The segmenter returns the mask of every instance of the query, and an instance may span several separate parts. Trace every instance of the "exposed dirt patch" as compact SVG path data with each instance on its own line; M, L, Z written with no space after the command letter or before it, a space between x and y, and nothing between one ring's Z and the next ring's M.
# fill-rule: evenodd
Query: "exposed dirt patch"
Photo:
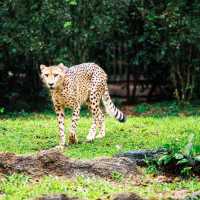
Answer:
M105 198L107 199L106 200L145 200L143 199L134 193L121 193L109 198ZM34 199L37 200L80 200L77 198L69 197L64 194L61 194L57 195L53 195L45 196L38 198ZM98 198L100 199L97 200L105 200L105 199Z
M134 193L121 193L119 194L118 194L111 199L115 200L145 200Z
M50 195L37 198L34 200L80 200L78 198L74 197L69 197L64 194L60 194L58 195Z
M119 157L121 158L102 158L91 160L79 160L71 159L65 156L61 153L55 150L48 150L40 152L35 155L30 155L26 156L20 155L19 156L13 153L0 153L0 173L6 174L19 173L24 173L33 177L39 177L45 175L50 175L48 174L54 175L72 177L79 174L96 175L101 177L112 178L113 176L113 172L117 172L124 176L124 177L137 174L138 172L135 162L127 158Z

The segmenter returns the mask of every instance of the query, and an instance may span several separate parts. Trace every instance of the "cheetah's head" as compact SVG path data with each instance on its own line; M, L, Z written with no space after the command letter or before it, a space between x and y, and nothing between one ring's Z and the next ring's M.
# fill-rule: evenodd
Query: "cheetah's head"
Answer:
M53 90L59 88L62 84L64 79L66 68L61 62L59 65L55 66L50 66L48 67L44 65L40 65L41 73L41 77L43 81L50 90Z

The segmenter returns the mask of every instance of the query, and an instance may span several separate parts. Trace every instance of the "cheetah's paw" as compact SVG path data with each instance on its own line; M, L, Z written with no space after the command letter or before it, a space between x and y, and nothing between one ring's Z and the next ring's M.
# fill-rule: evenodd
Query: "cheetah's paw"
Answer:
M78 142L77 138L75 134L71 134L70 136L69 134L68 141L69 144L74 144L78 143Z
M88 141L86 142L91 142L95 139L95 135L97 134L90 132L87 136L86 140Z
M96 137L96 138L101 139L105 137L105 134L98 134Z

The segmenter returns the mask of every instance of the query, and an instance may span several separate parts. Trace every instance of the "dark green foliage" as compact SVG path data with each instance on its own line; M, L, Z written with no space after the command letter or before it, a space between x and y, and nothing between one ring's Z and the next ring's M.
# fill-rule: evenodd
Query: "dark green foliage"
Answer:
M148 104L142 103L144 104L141 104L135 107L135 112L140 114L148 112L150 109L150 105Z
M159 117L172 116L191 116L193 115L198 116L200 115L200 111L198 109L199 105L199 101L191 101L189 104L188 102L184 103L179 103L176 101L163 101L163 102L148 104L150 103L145 103L139 104L133 107L133 111L137 114L155 117Z
M23 109L30 110L31 106L31 103L40 102L44 99L39 77L39 63L50 63L55 62L55 58L58 60L62 50L63 52L64 36L69 31L63 28L65 22L69 21L69 16L67 10L67 2L63 0L57 1L27 1L21 0L19 1L5 1L1 2L1 7L0 14L1 18L0 23L0 67L1 73L0 78L1 90L0 94L2 98L0 103L8 107L13 110L19 110Z
M148 171L151 172L155 173L155 169L160 169L168 172L180 174L185 177L191 176L191 175L200 173L200 153L199 149L194 146L194 134L191 134L188 139L188 143L182 148L179 146L171 144L172 145L165 145L167 152L156 159L152 161L147 161L148 166L149 164Z
M67 65L76 64L82 62L96 62L102 66L106 66L106 70L109 74L113 72L111 67L113 61L127 64L123 66L123 73L131 74L136 81L141 74L153 85L167 85L167 95L170 97L174 96L178 101L187 101L195 97L199 96L199 53L200 45L199 41L200 23L200 4L198 0L189 1L187 0L176 1L172 0L166 1L160 1L122 0L118 1L106 0L97 0L93 1L85 0L62 0L54 1L50 0L44 1L35 1L15 0L7 1L3 0L0 4L0 82L1 89L0 92L1 97L0 104L12 110L15 109L20 110L23 108L29 111L33 107L39 109L41 103L46 102L46 92L42 89L39 77L39 63L52 64L63 62ZM119 55L118 48L122 48L124 50ZM118 60L115 60L116 53Z

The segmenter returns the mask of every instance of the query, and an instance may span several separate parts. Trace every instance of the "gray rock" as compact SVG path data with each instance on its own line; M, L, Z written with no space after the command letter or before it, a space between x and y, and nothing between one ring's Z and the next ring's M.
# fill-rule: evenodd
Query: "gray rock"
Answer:
M158 149L156 150L137 150L129 151L124 153L120 153L115 156L118 157L126 157L130 159L135 162L136 162L137 165L142 166L146 165L146 164L145 160L148 159L153 159L157 157L166 152L166 149Z

